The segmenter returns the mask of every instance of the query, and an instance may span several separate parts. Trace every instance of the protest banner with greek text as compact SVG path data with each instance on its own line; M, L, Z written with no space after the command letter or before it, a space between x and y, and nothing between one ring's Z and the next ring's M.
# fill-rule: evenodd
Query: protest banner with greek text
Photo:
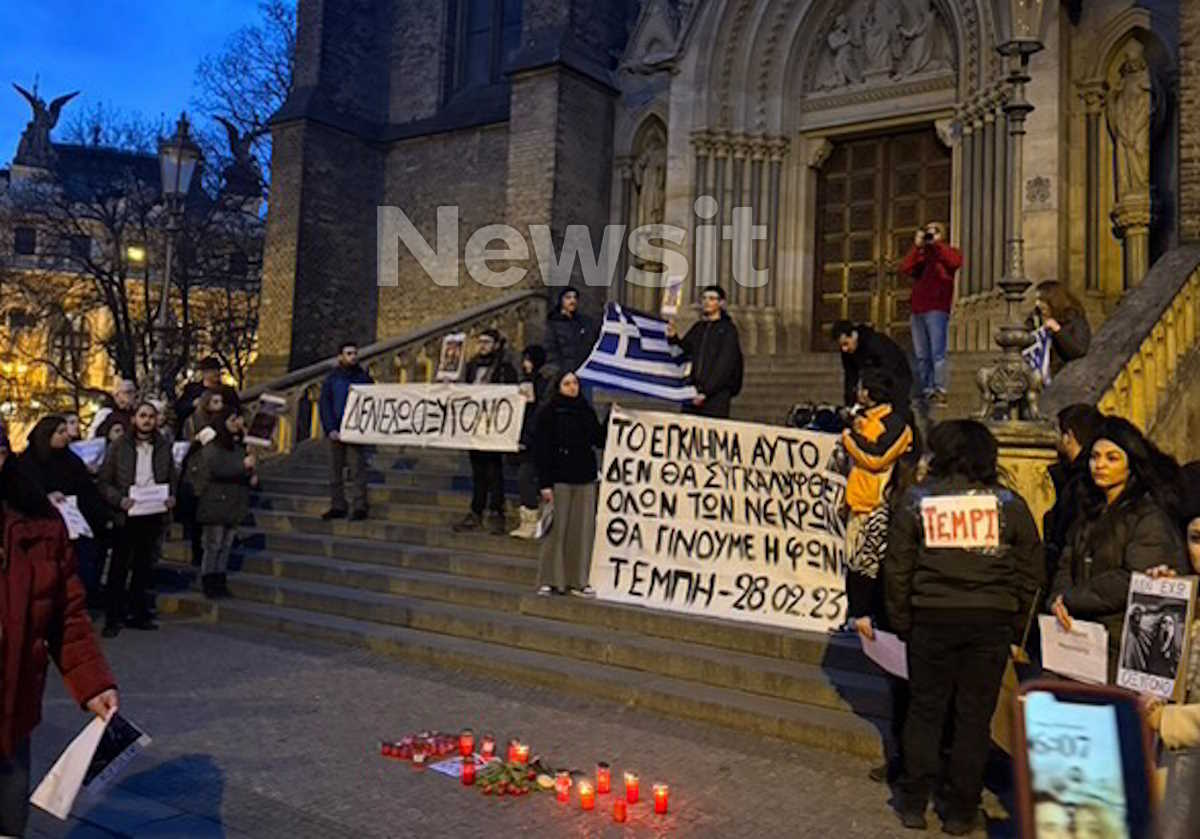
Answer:
M615 405L610 416L602 475L590 583L602 599L692 614L821 631L842 623L846 617L844 527L838 516L846 480L831 468L837 435L672 414L626 411Z
M428 384L395 384L353 385L350 390L339 433L341 442L353 444L433 447L464 450L518 451L526 401L516 385L480 385L432 383Z

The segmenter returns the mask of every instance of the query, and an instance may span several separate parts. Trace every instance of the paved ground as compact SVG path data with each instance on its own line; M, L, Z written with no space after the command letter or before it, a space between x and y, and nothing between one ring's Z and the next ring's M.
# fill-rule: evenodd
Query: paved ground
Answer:
M322 837L561 836L836 837L847 839L902 836L888 803L887 789L866 781L864 761L663 718L604 702L589 702L475 676L420 667L362 652L199 624L173 622L157 633L126 632L105 644L122 686L122 710L150 732L155 742L137 758L108 797L65 824L34 810L33 837ZM658 779L671 783L671 815L656 818L646 802L632 809L630 823L622 828L611 822L611 805L603 795L590 815L557 804L551 794L499 800L463 788L453 780L378 757L378 740L422 729L458 730L462 725L525 739L552 763L590 770L598 759L640 772L644 795ZM86 720L52 678L44 721L34 738L34 774L37 779Z

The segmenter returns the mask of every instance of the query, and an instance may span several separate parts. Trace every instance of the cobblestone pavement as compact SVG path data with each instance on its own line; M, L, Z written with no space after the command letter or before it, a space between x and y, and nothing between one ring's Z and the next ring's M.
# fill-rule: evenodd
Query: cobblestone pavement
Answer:
M833 837L848 839L902 836L885 787L868 782L865 761L649 714L598 700L593 702L466 674L421 667L360 651L197 623L169 622L157 633L126 632L104 645L121 683L123 711L155 738L106 797L65 824L35 810L30 834L37 837L322 837L562 836ZM610 796L599 796L595 813L559 805L550 793L505 800L488 798L445 777L378 757L378 741L422 729L457 730L464 726L528 741L552 762L592 771L597 760L609 760L617 774L629 767L641 775L644 797L624 827L612 823ZM86 720L53 677L46 698L45 720L34 736L34 778L39 778ZM669 782L671 814L657 818L646 800L653 782Z

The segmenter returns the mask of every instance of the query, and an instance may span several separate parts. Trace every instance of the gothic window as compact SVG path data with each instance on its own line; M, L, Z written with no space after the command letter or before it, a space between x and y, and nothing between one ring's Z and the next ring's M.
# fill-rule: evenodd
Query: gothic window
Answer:
M452 68L454 92L485 86L500 81L505 61L515 52L520 42L521 14L522 0L458 0L455 4L455 33Z
M23 226L14 228L14 253L18 255L30 256L35 254L36 250L37 236L37 232L35 228Z

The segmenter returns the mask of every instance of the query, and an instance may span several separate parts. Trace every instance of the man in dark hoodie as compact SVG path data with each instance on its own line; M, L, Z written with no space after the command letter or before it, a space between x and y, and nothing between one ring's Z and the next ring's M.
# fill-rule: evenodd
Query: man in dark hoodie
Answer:
M725 309L726 293L720 286L712 285L703 289L701 296L701 318L682 338L678 336L674 322L669 323L667 333L669 342L682 348L691 363L690 381L700 394L690 403L683 407L684 413L714 418L729 418L732 398L740 393L743 377L743 359L737 329Z
M482 527L485 507L489 506L493 515L489 530L494 534L503 535L507 533L504 509L503 453L488 451L470 451L469 456L472 469L473 493L471 508L462 521L453 528L457 533L478 530ZM496 329L487 329L477 339L478 353L468 362L464 375L464 384L516 384L518 380L516 370L505 356L503 338Z
M1060 460L1048 469L1055 491L1055 504L1043 517L1043 527L1047 580L1054 580L1059 559L1068 542L1068 534L1073 524L1083 516L1082 507L1085 495L1085 487L1090 479L1089 462L1092 446L1096 439L1103 416L1094 406L1080 403L1071 405L1061 410L1057 417L1060 436L1057 446Z
M586 360L598 337L597 325L593 319L579 311L579 292L573 287L566 287L560 292L556 308L549 314L546 326L544 341L548 367L551 373L562 373L576 371Z
M880 334L867 324L854 324L847 320L839 320L832 326L832 335L839 348L844 374L843 388L845 406L856 405L859 382L865 369L874 367L887 372L894 384L894 389L888 401L897 409L906 413L910 412L910 397L912 386L912 373L907 356L901 347L888 336Z
M319 412L323 431L330 442L331 484L331 508L321 517L326 520L345 518L348 514L345 471L349 463L349 481L351 488L352 520L361 521L367 518L366 459L364 447L341 443L339 436L340 426L351 386L357 384L373 384L373 379L358 363L358 349L356 341L343 341L340 347L336 366L323 383L319 399Z

